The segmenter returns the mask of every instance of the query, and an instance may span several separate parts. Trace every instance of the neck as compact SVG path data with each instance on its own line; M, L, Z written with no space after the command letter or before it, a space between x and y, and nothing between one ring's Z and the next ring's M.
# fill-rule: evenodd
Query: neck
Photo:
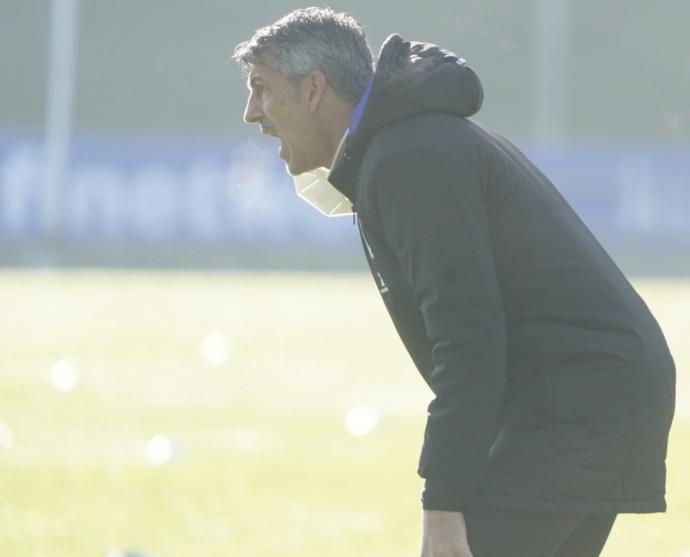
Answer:
M335 111L330 120L331 124L326 131L325 144L328 159L325 165L328 169L332 163L342 139L347 130L349 122L352 112L352 108L347 107L342 110Z
M314 146L320 154L320 162L323 167L329 168L332 163L339 145L348 127L350 118L354 109L350 104L342 99L329 87L326 91L320 103L317 126L322 130L319 136L319 145Z

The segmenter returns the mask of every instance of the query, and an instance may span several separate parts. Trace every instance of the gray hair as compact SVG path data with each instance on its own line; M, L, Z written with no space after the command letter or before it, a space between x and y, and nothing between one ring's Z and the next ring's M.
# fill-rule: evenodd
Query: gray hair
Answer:
M289 80L295 87L301 78L316 70L322 71L338 96L349 102L355 103L365 90L373 73L373 56L367 44L363 28L351 14L334 12L331 8L310 7L293 11L272 24L256 31L251 39L236 46L232 57L246 72L253 65L262 61L261 57L268 53L272 58L272 67L286 75Z

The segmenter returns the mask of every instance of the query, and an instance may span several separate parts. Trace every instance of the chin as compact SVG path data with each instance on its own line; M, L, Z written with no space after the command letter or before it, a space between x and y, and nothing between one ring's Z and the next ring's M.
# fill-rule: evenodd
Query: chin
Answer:
M301 164L293 162L289 160L285 162L286 168L288 172L291 176L296 176L316 169L320 165L312 164Z

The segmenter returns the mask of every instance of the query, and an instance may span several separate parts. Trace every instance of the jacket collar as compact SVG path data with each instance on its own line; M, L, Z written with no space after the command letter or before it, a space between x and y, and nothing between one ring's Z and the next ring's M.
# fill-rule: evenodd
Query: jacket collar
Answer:
M331 167L331 171L328 177L328 181L351 201L354 212L355 198L355 181L358 165L353 160L351 149L352 140L359 126L368 104L369 98L373 88L374 80L373 74L366 88L352 112L345 134L338 147Z

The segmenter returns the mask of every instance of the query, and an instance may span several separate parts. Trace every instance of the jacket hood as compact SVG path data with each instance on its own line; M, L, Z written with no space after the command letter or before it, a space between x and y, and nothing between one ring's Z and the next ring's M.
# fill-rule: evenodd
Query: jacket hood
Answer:
M401 36L394 34L386 39L380 51L371 90L359 124L355 130L351 130L343 149L336 160L328 180L352 200L353 181L368 142L376 131L400 120L424 113L439 112L465 117L471 116L480 110L483 99L483 88L478 77L462 58L433 44L404 40Z
M417 114L429 112L442 112L464 117L472 116L480 109L483 99L482 85L475 73L466 65L463 59L450 52L432 44L404 40L401 36L394 34L385 41L380 52L374 77L373 86L357 135L370 135L382 127Z

